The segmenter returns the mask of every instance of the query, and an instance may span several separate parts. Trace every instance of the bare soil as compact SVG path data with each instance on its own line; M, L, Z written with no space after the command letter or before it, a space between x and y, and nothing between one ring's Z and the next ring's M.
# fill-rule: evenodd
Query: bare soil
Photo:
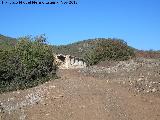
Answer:
M10 92L0 95L0 120L160 120L160 97L150 94L139 94L130 90L126 87L122 85L117 81L113 80L109 80L109 78L105 79L98 77L94 77L90 75L86 75L78 70L59 70L58 74L61 78L51 81L37 87L21 91Z

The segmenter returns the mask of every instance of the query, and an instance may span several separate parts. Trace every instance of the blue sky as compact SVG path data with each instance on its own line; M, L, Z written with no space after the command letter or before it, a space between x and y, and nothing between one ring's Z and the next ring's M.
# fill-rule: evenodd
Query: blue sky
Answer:
M136 48L146 50L152 49L156 50L160 49L160 0L77 0L78 5L64 5L60 4L56 5L6 5L8 4L2 5L0 3L0 34L1 34L13 37L19 37L27 35L33 35L46 34L49 43L58 45L71 43L76 41L88 39L93 38L119 38L123 39L130 45ZM54 1L61 1L59 0L51 0ZM46 1L48 0L41 0ZM22 1L28 1L24 0Z

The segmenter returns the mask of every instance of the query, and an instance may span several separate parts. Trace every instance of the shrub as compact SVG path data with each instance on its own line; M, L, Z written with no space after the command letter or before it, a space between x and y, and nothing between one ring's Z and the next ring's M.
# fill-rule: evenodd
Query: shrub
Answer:
M89 50L85 53L84 58L86 61L88 65L92 65L96 64L101 61L108 60L127 60L133 57L134 55L134 50L130 47L129 47L125 41L118 39L102 39L100 40L99 40L94 48L93 48Z
M44 82L50 78L48 77L52 77L56 76L56 65L53 64L54 58L52 48L46 44L45 43L43 36L38 37L34 38L28 37L20 38L18 42L15 47L15 48L7 50L0 50L0 92L8 91L12 90L23 89L35 86L39 84Z

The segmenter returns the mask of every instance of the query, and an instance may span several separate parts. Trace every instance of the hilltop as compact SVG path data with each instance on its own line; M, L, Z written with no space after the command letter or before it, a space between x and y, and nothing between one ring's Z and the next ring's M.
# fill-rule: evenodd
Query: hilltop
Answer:
M67 54L81 58L85 58L84 57L86 53L87 52L92 49L96 47L97 44L102 42L105 41L110 40L115 41L119 40L117 41L122 41L127 44L124 40L120 39L112 38L92 38L94 39L89 39L80 41L65 45L51 45L51 46L53 49L54 53L61 54ZM138 49L131 46L126 45L130 48L134 50L135 56L135 57L152 58L160 58L160 50L157 51L153 50L138 50ZM5 48L7 48L15 46L18 40L17 38L14 38L2 35L1 33L0 35L0 49Z
M66 45L58 45L60 46L53 45L53 50L54 48L55 53L59 53L68 54L79 57L83 57L83 56L88 50L93 49L98 43L102 43L101 42L110 40L115 41L119 40L120 41L124 41L120 39L110 38L96 38L94 39L89 39L80 41ZM137 49L133 48L134 49L136 50Z
M108 44L108 41L111 41L111 49L114 47L114 44L112 44L114 41L120 41L121 43L120 42L120 47L117 48L119 49L115 49L115 53L112 54L114 54L118 52L118 51L123 49L119 48L124 45L125 47L126 45L127 49L130 49L134 54L134 58L140 58L159 59L160 57L160 50L157 51L153 50L140 50L131 46L128 45L124 40L112 38L98 38L94 39L91 39L79 41L71 44L65 45L58 45L60 46L53 45L53 49L55 53L62 54L67 54L82 58L84 58L86 53L94 49L97 45L98 44L102 43L104 46L104 44ZM122 55L126 50L125 48L122 52ZM110 50L109 52L113 52L114 51ZM124 55L121 56L124 57ZM103 59L102 61L104 61Z
M108 38L109 39L103 38L96 38L92 39L89 39L80 41L65 45L52 45L52 47L55 53L60 54L67 54L82 58L83 58L85 53L96 46L97 44L98 43L99 43L103 41L110 40L122 40L120 39L116 39L112 38L114 39ZM160 58L160 49L159 51L149 50L139 50L131 46L128 46L133 49L137 57L154 58ZM2 35L1 33L0 36L0 49L2 48L6 48L10 47L15 46L17 42L17 38L14 38Z

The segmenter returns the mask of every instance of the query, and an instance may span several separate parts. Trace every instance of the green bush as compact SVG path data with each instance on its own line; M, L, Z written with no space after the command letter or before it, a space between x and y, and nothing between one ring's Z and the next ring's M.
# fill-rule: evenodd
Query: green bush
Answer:
M15 90L19 89L23 89L35 86L46 81L51 77L55 77L56 75L56 65L53 64L54 58L52 48L46 44L45 43L45 38L42 36L34 38L28 37L20 38L18 42L14 48L6 50L2 49L0 51L0 92Z
M114 61L121 60L127 60L133 57L134 55L134 50L130 47L127 45L127 43L122 40L118 39L102 39L97 42L96 46L95 46L91 49L86 52L84 56L84 58L86 61L88 65L92 65L96 64L101 61L108 60L116 60Z

